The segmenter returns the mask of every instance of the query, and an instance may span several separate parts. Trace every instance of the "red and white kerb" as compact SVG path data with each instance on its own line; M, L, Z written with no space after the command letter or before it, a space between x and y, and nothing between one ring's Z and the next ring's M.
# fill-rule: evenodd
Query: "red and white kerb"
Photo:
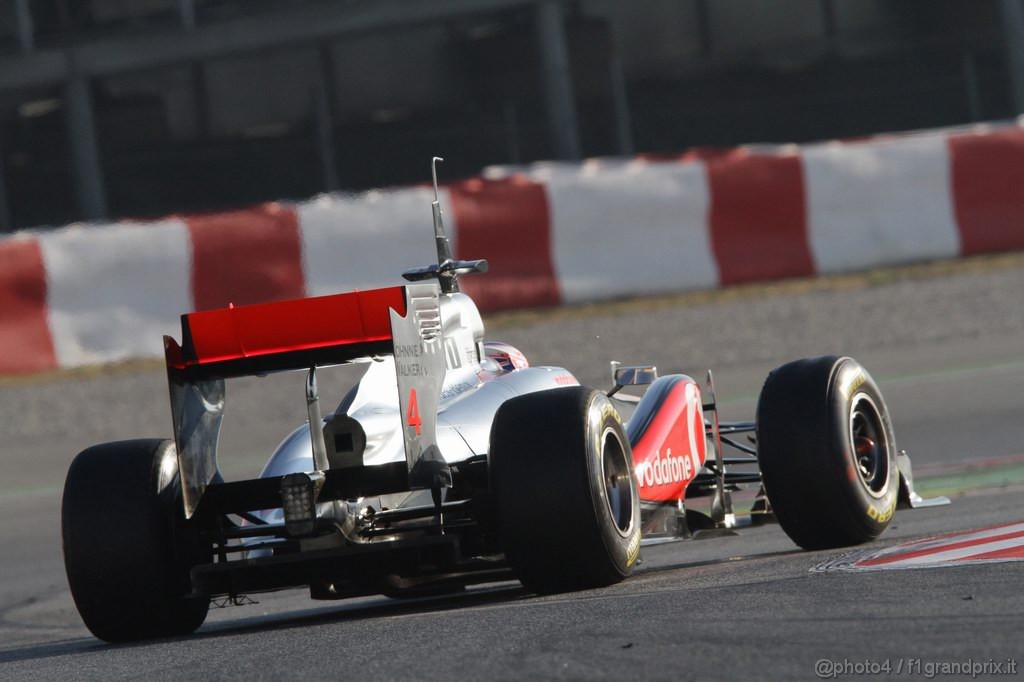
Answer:
M960 532L904 543L883 549L860 551L816 566L814 571L840 570L873 570L945 567L981 563L1024 561L1024 522L1015 522L988 528Z

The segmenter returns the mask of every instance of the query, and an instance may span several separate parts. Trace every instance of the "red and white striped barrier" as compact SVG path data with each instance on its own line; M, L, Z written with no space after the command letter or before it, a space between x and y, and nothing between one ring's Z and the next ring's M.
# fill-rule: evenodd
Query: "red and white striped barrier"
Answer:
M1024 247L1024 128L1010 126L937 131L859 141L693 153L674 158L587 161L580 164L544 163L513 171L497 169L443 188L441 201L457 258L488 258L492 272L462 281L484 310L545 306L828 273ZM274 203L232 212L99 226L73 226L50 232L25 232L0 240L0 373L19 373L161 355L161 334L179 335L178 316L186 311L397 284L403 269L431 262L435 258L430 221L430 189L407 188L344 196L326 196L298 205Z

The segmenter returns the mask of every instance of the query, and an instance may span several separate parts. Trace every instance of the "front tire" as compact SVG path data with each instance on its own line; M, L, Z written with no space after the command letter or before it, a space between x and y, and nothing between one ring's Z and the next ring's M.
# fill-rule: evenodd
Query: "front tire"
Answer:
M541 594L606 586L621 581L631 573L640 550L640 519L639 496L633 470L630 446L617 412L604 394L581 387L568 387L519 396L504 403L497 413L492 427L490 446L491 481L502 544L508 561L524 586Z
M96 637L111 643L192 633L204 622L209 606L208 598L191 596L190 567L211 561L211 548L184 518L181 502L177 458L173 441L148 439L117 442L95 446L80 453L70 467L65 484L62 508L62 530L65 566L74 601L85 624Z
M866 370L850 357L825 356L791 362L773 371L766 380L759 399L757 411L757 439L758 459L768 500L782 528L795 543L806 549L821 549L860 544L877 538L888 526L896 506L900 478L896 462L897 450L890 417L879 389Z

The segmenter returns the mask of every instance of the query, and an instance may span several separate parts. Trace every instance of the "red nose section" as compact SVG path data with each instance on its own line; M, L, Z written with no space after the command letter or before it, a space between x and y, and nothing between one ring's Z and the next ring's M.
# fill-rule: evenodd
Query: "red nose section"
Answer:
M696 477L706 459L706 442L700 389L692 379L687 377L674 383L661 401L649 423L633 443L633 459L641 500L663 502L684 499L686 486Z

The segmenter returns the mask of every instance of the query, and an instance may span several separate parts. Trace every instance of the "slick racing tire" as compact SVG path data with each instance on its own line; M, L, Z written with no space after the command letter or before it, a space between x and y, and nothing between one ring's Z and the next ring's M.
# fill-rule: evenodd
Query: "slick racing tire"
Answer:
M823 549L859 544L876 538L887 528L896 506L899 486L896 443L887 407L873 379L856 361L847 357L824 356L796 361L779 367L768 376L760 395L757 411L757 441L758 459L768 500L782 528L795 543L805 549Z
M492 428L490 443L491 483L502 547L516 575L527 589L541 593L563 592L604 586L619 582L631 573L640 550L640 519L639 496L633 472L631 450L618 413L604 394L581 387L567 387L525 395L508 400L497 412Z
M185 519L182 508L177 460L173 441L152 439L117 442L95 446L80 453L72 463L65 484L62 508L62 530L65 566L74 601L85 624L96 637L112 643L192 633L204 622L210 602L206 597L189 597L191 590L189 570L193 565L211 562L211 547Z

